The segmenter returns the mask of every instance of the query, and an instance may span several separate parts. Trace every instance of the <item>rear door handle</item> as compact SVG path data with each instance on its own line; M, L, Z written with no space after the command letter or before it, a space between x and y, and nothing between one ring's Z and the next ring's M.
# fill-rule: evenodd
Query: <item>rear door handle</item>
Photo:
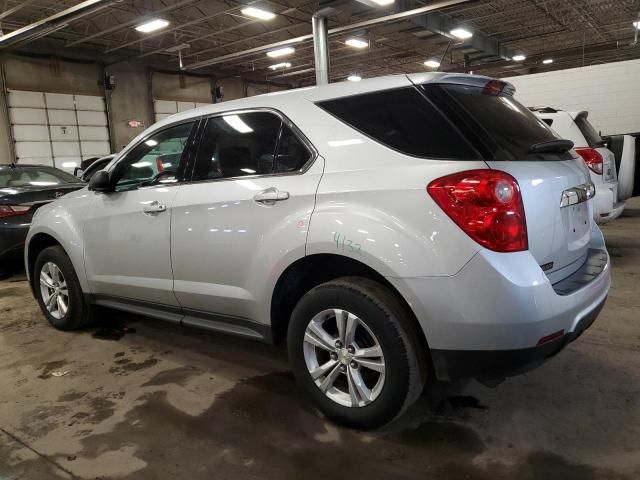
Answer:
M160 213L166 211L166 205L159 203L156 199L148 204L144 205L143 210L144 214L151 214Z
M253 200L257 203L264 205L273 205L277 202L289 199L290 195L288 191L281 191L274 187L270 187L254 195Z

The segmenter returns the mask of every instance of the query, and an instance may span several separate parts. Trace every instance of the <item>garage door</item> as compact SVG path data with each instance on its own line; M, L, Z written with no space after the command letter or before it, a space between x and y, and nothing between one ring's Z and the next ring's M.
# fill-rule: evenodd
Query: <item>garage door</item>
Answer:
M104 97L29 91L9 90L8 95L9 114L15 146L17 163L30 163L51 165L71 172L83 160L90 157L101 156L111 153Z
M207 105L211 103L190 102L154 99L154 107L155 121L157 122L173 114L180 112Z

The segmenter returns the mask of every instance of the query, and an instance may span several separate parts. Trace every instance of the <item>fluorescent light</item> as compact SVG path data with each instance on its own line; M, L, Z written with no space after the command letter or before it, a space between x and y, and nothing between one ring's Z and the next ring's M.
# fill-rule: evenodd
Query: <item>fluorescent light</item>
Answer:
M436 60L431 59L424 62L424 65L430 68L437 68L440 66L440 62Z
M162 19L154 19L149 21L135 27L136 30L143 33L148 33L164 28L168 26L170 22L166 20Z
M252 7L249 7L241 9L241 13L247 16L255 18L262 20L269 20L274 19L276 15L271 12L257 8Z
M284 56L289 55L295 52L295 48L291 47L286 47L275 50L274 50L267 52L267 56L271 57L272 58L276 58Z
M347 80L353 82L357 82L361 80L362 79L360 75L354 74L353 74L349 76L348 75Z
M270 69L275 70L283 68L287 68L291 67L291 63L287 62L284 62L280 63L269 66Z
M255 170L248 168L241 168L240 170L248 174L255 174L256 172Z
M357 38L350 38L345 41L346 46L347 45L356 48L363 49L361 48L365 48L368 46L368 42L364 40Z
M517 61L522 61L526 59L526 56L522 54L517 54L512 57L512 60Z
M74 161L70 161L72 162L63 162L62 165L63 168L73 168L77 166L77 163Z
M449 31L449 33L455 37L463 40L466 39L471 38L474 34L468 30L464 28L455 28Z
M237 131L241 133L248 133L253 132L253 129L246 124L238 115L228 115L223 117L224 121L233 128Z
M545 59L541 62L544 64L549 64L553 63L553 59L552 59L548 58L550 59Z
M145 141L145 144L150 147L154 147L158 145L158 142L152 139L148 139L150 140Z
M373 2L374 3L380 6L384 6L388 5L393 4L395 0L372 0Z

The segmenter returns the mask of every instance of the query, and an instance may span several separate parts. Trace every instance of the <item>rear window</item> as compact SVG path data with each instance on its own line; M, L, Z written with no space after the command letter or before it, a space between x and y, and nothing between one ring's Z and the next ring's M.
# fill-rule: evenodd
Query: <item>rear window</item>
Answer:
M9 187L42 186L44 187L70 183L83 183L80 179L63 171L47 167L36 167L22 168L18 166L14 168L8 168L0 170L0 188Z
M532 145L555 140L559 138L548 126L510 95L502 93L496 93L481 87L451 84L443 84L425 90L429 96L433 91L435 100L441 102L453 101L452 109L461 113L460 118L468 117L472 122L471 129L476 131L475 136L482 141L492 157L497 160L523 160L567 158L567 154L562 153L548 154L531 154L529 151ZM437 95L436 89L444 91L448 97ZM486 135L478 134L485 131Z
M320 107L357 130L384 145L405 154L426 158L449 159L477 159L478 155L457 130L422 94L412 87L394 89L358 95L317 103Z
M576 117L575 122L578 127L585 138L589 147L594 148L602 147L604 143L601 137L592 124L588 121L586 112L583 112Z

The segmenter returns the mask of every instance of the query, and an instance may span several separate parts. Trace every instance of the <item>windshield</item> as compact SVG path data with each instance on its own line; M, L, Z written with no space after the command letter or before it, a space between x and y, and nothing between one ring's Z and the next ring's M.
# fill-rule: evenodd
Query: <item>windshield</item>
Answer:
M73 183L82 183L80 179L63 171L53 168L44 166L42 167L22 167L18 166L14 168L9 167L0 169L0 188L7 187L27 187L31 186L38 187L43 187Z

